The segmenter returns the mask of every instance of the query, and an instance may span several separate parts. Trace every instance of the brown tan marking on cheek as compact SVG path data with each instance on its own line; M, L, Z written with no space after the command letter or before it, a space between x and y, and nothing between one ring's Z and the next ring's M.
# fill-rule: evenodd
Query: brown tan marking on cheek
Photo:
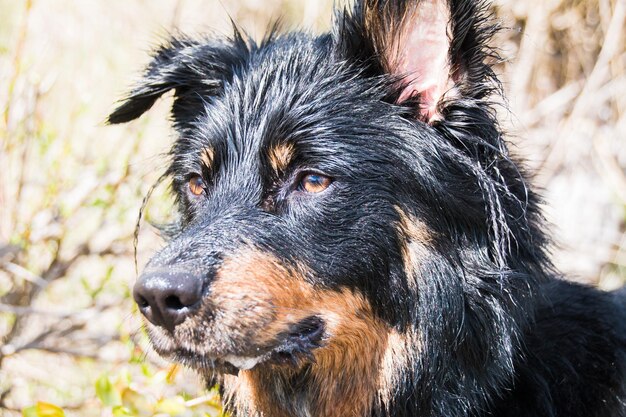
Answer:
M262 346L273 341L277 334L286 329L289 324L296 323L311 315L311 311L303 305L303 301L310 297L311 288L298 273L290 271L275 258L257 251L251 251L238 254L226 260L218 273L218 277L211 287L211 297L213 302L223 314L219 318L229 329L248 329L248 337L252 337L255 345Z
M268 154L269 162L273 170L278 173L284 172L286 170L294 155L294 149L293 145L289 143L285 143L273 147L269 150Z
M374 316L370 305L361 295L345 290L340 292L328 291L311 291L309 299L301 299L301 304L308 313L314 313L325 320L328 337L325 346L314 351L315 361L307 371L309 378L309 391L304 394L307 398L308 410L312 416L338 417L367 415L376 400L378 390L380 366L385 351L389 329L384 323ZM287 368L279 369L275 367L270 372L266 369L243 372L247 387L258 408L263 411L263 415L274 416L290 416L289 412L283 406L285 400L268 391L268 372L281 373L280 380L290 380L290 374L298 371Z
M316 352L316 362L312 367L312 374L318 388L319 402L316 406L314 415L323 416L359 416L368 415L375 400L378 387L380 365L385 351L390 330L388 326L374 315L371 305L363 295L346 290L340 292L326 291L317 293L316 301L322 317L326 320L329 337L328 345Z
M346 289L338 291L316 289L303 278L304 273L291 271L271 256L252 251L226 260L219 273L212 290L214 302L219 305L243 303L247 306L245 310L229 313L234 321L230 326L238 326L257 330L250 336L259 347L270 343L291 325L313 315L321 317L326 325L325 345L314 351L316 363L303 365L310 368L296 369L278 366L260 366L248 371L240 371L238 378L226 378L226 390L238 410L246 415L258 415L278 417L289 417L293 412L285 405L294 399L289 397L289 380L300 372L306 372L309 379L304 392L297 395L306 398L307 413L313 416L337 417L366 415L378 397L382 361L385 355L390 328L375 315L369 301L360 294ZM290 404L291 410L299 405Z

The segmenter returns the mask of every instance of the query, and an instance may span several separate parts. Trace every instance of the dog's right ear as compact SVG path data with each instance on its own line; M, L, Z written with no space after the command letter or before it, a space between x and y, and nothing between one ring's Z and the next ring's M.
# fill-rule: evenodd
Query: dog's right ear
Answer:
M492 21L489 5L486 0L355 0L354 9L337 13L334 31L337 49L341 57L357 63L368 71L365 75L384 75L397 79L398 93L393 102L415 108L415 116L425 122L434 124L445 118L447 113L446 107L459 99L482 100L481 107L489 108L489 103L485 99L499 86L489 63L497 59L497 54L489 47L489 41L498 28Z
M187 100L199 100L219 93L222 87L222 82L240 58L241 53L247 53L248 49L240 33L236 30L232 43L224 42L213 42L206 40L192 40L184 38L172 38L167 44L160 47L154 52L152 60L147 66L141 79L122 102L106 119L109 124L124 123L135 119L151 108L159 97L170 90L175 90L176 101Z

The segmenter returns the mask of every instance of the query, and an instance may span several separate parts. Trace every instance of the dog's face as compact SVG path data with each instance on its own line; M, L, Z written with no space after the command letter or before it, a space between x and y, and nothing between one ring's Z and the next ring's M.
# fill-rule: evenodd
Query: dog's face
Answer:
M353 12L339 12L333 32L317 37L302 34L272 35L258 45L237 35L228 41L174 39L156 53L139 86L109 118L112 123L128 122L145 112L163 92L174 89L173 121L178 133L168 170L181 218L168 243L149 263L133 291L158 352L208 372L231 373L249 369L265 372L305 369L319 384L326 378L336 397L363 396L360 411L371 406L372 398L392 389L399 367L416 374L415 382L453 356L458 367L509 366L510 345L501 314L511 301L505 290L500 298L488 292L507 279L506 266L538 255L521 240L533 226L519 220L535 215L522 201L527 197L523 181L507 154L487 99L497 86L485 58L490 54L485 44L492 30L485 25L484 7L473 2L426 0L419 2L389 1L358 1ZM484 345L466 346L478 332ZM512 246L517 260L509 260Z
M169 171L181 214L180 230L167 246L151 260L134 294L154 326L150 326L157 350L195 365L213 361L216 367L225 362L244 368L260 362L300 361L310 355L315 347L333 345L334 338L355 337L358 328L358 339L375 339L381 316L390 324L398 321L389 288L399 294L405 292L397 285L406 286L402 250L408 235L426 246L431 236L426 225L409 224L416 207L409 213L406 207L421 187L411 163L419 156L399 132L415 130L412 140L428 142L430 127L425 124L417 130L407 116L410 110L387 103L390 87L380 79L363 80L344 62L328 63L330 46L302 37L277 38L255 54L252 62L232 73L220 94L201 96L202 100L184 105L184 115L197 119L184 127L183 134L175 146ZM185 303L175 290L175 285L191 285L202 298ZM170 321L155 309L188 309L183 320ZM178 297L182 304L162 307L155 297ZM170 285L161 283L171 271L185 277L172 279ZM166 286L156 294L153 281ZM180 96L176 105L182 106L186 97Z

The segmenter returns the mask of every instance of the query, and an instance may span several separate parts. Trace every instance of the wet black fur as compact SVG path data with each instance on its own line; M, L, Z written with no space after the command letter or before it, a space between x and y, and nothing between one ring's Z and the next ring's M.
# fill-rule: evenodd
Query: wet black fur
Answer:
M180 221L166 250L153 261L161 265L186 263L206 270L217 267L224 255L247 245L269 251L287 264L304 263L314 272L307 278L316 286L333 289L350 288L366 294L377 315L401 332L414 329L423 343L423 353L410 367L401 370L403 383L392 389L393 398L388 407L377 406L371 416L570 416L591 417L626 416L626 314L625 297L562 281L548 260L538 198L530 189L520 166L509 153L490 101L500 87L488 63L494 56L487 44L494 30L483 2L451 0L451 61L461 95L440 106L441 120L429 125L414 117L418 98L402 105L394 104L400 93L398 79L386 74L365 24L365 7L378 7L387 20L400 17L405 3L396 0L384 11L385 2L368 1L350 12L338 11L333 32L317 36L301 33L279 34L275 31L258 45L236 32L231 40L175 38L157 51L140 84L108 119L114 124L138 118L166 91L175 90L172 118L178 134L168 172L178 202ZM409 275L403 267L398 208L427 225L432 234L427 260ZM296 145L296 157L285 173L273 173L264 154L271 145L285 141ZM295 188L302 170L317 170L335 179L329 189L318 195L306 195ZM193 173L202 174L209 186L208 196L197 200L187 190L187 182ZM216 150L215 163L209 173L199 160L201 149L209 144ZM305 378L294 389L293 396L307 389Z

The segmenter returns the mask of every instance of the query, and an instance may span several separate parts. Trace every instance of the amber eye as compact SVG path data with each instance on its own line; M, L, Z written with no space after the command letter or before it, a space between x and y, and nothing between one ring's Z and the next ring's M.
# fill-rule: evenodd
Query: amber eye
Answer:
M310 173L304 176L301 180L298 188L309 193L318 193L324 191L332 182L332 178L319 174Z
M196 196L199 196L206 192L206 185L203 179L199 175L195 175L189 179L189 189L192 194Z

